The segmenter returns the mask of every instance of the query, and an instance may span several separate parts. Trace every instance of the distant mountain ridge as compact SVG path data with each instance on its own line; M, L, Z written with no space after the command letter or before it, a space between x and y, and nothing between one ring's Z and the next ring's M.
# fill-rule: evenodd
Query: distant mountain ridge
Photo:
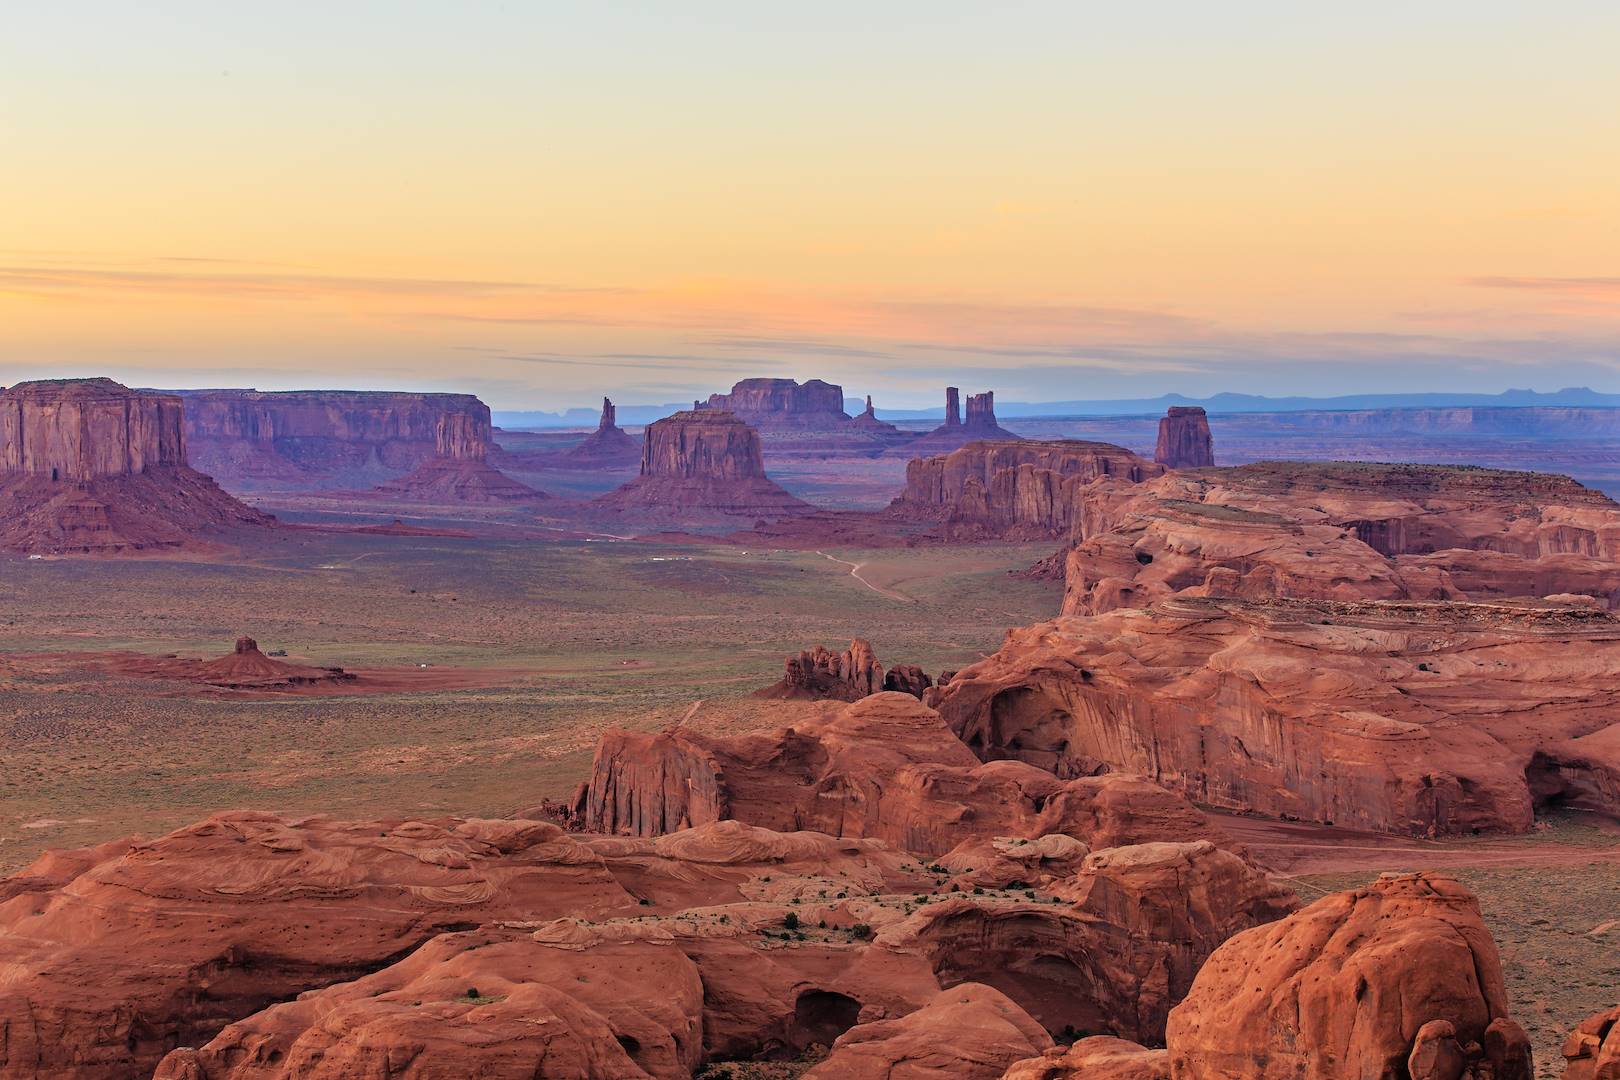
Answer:
M1451 392L1399 393L1375 393L1326 397L1271 397L1227 392L1199 399L1172 393L1156 397L1038 402L997 401L996 406L999 417L1125 416L1162 414L1169 406L1200 406L1212 414L1476 407L1497 408L1556 406L1620 408L1620 394L1602 393L1584 386L1548 392L1514 388L1497 394ZM576 408L558 412L494 410L493 424L507 429L594 428L599 415L595 409ZM683 402L654 405L617 405L619 423L639 427L691 406ZM892 421L943 419L943 407L920 409L876 409L877 418ZM865 407L861 399L845 398L845 410L854 416Z

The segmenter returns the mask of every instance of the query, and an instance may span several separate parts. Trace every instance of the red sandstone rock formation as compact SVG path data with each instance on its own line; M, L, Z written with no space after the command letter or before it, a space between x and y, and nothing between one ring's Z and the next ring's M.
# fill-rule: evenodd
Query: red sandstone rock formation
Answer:
M947 387L946 417L942 425L889 453L904 453L912 457L944 454L976 441L1014 441L1021 437L999 425L994 414L993 391L968 396L965 420L959 420L957 410L959 391L954 387Z
M475 948L510 921L667 915L714 905L738 905L725 934L761 939L741 924L755 898L774 902L767 918L780 927L791 897L825 892L831 880L849 897L918 892L934 882L912 859L871 842L805 834L778 835L731 822L654 840L567 837L553 824L516 820L342 822L234 811L151 841L126 840L86 851L45 856L18 876L0 881L0 1030L0 1079L46 1075L72 1080L122 1080L150 1076L157 1059L178 1045L205 1047L164 1067L176 1077L353 1076L353 1072L291 1072L287 1051L312 1024L327 1023L305 1043L351 1065L367 1059L367 1031L400 1047L459 1021L515 1024L525 1000L483 1014L462 983L458 1011L416 995L482 969L427 970ZM383 1016L352 1008L339 1017L327 1006L370 1002L348 982L374 972L432 1006L389 1030L403 1006L382 1001ZM886 984L917 988L885 1000L911 1008L939 987L919 957ZM749 948L733 951L731 967L775 981L791 1019L794 972L757 970L769 959ZM385 970L443 932L461 935L480 926L485 932L391 975ZM526 954L515 968L494 964L501 978L544 981L548 969ZM265 1022L219 1036L228 1046L215 1057L205 1045L226 1027L280 1001ZM452 1033L434 1047L502 1055L501 1044L481 1044ZM335 984L333 996L290 1003L295 994ZM238 1036L267 1051L255 1057L230 1048ZM645 1014L657 1006L639 998L624 1007ZM527 1000L538 1008L556 998L536 991ZM652 958L627 958L632 972ZM435 1065L450 1069L459 1059L452 1054ZM547 1036L529 1023L522 1029L544 1041ZM765 1022L744 1014L736 1026Z
M1264 463L1234 468L1171 475L1137 486L1108 482L1080 489L1071 507L1077 546L1068 554L1065 614L1091 614L1154 603L1174 595L1337 599L1489 599L1576 594L1591 595L1604 607L1620 606L1620 505L1563 477L1434 466L1391 466L1342 463Z
M725 411L705 409L681 412L651 424L646 429L639 477L591 503L597 509L623 515L690 522L737 516L766 517L809 512L813 508L766 477L758 434L739 418Z
M1571 1033L1561 1049L1561 1056L1566 1060L1562 1080L1610 1080L1620 1073L1620 1006L1598 1012L1581 1022Z
M1063 832L1094 846L1206 838L1221 841L1221 834L1191 805L1150 783L1122 774L1066 780L1016 761L982 765L945 728L938 715L905 694L882 693L841 708L823 706L790 729L724 738L676 727L658 734L609 729L599 741L589 778L576 797L576 818L587 831L652 836L731 818L774 829L812 829L833 835L882 839L904 849L937 856L967 841L1006 836L1033 838Z
M163 671L172 677L187 678L226 688L239 689L268 689L339 682L355 678L339 668L326 668L297 665L266 657L253 638L244 636L237 639L231 654L213 661L190 662L181 660L162 662Z
M0 392L0 548L29 553L121 554L144 550L204 547L210 534L271 525L275 520L238 502L219 489L212 480L188 467L179 398L134 391L105 378L24 383Z
M1064 776L1084 776L1106 768L1138 772L1200 801L1238 810L1416 834L1484 829L1526 830L1538 801L1567 800L1612 812L1620 810L1620 729L1612 720L1620 695L1620 621L1608 613L1578 609L1534 609L1468 604L1177 599L1147 610L1119 610L1094 618L1066 618L1011 633L1001 650L926 695L980 758L1021 760Z
M577 445L563 452L559 457L571 467L606 467L632 464L640 459L641 444L617 426L615 405L605 396L598 428Z
M180 392L186 404L186 430L194 462L233 490L363 488L400 476L437 457L476 462L485 460L492 439L488 406L471 395L322 390L282 392L230 389Z
M791 379L773 378L754 378L738 381L728 394L712 394L703 407L732 413L754 428L762 430L777 428L804 429L837 429L848 424L851 418L844 412L843 387L816 379L800 384Z
M1205 410L1201 407L1170 406L1165 417L1160 420L1154 460L1170 469L1201 468L1214 466L1213 442Z
M1043 1056L1018 1062L1008 1069L1001 1080L1171 1080L1168 1050L1147 1050L1137 1043L1108 1036L1095 1036L1082 1039L1067 1047L1057 1046L1048 1050Z
M850 702L887 690L903 692L919 699L933 681L916 665L898 665L886 674L868 640L856 638L841 654L819 645L786 658L784 677L776 683L755 692L754 696L767 699L792 700L836 700Z
M1068 440L1043 442L1021 441L1007 442L974 442L946 454L909 461L904 489L890 510L943 520L950 534L957 537L1066 538L1080 526L1087 503L1083 490L1101 478L1114 478L1127 486L1163 476L1165 469L1113 444Z
M1174 1075L1219 1080L1329 1080L1358 1076L1409 1076L1416 1080L1454 1080L1461 1075L1490 1076L1495 1080L1531 1080L1530 1044L1521 1027L1509 1018L1500 960L1472 896L1452 878L1436 874L1386 875L1367 888L1329 896L1289 918L1239 934L1215 951L1170 1019L1166 1039Z
M1032 1017L1004 994L984 984L967 982L942 991L921 1008L899 1019L876 1021L854 1027L839 1037L827 1059L803 1075L807 1080L996 1080L1013 1064L1053 1046L1051 1037Z

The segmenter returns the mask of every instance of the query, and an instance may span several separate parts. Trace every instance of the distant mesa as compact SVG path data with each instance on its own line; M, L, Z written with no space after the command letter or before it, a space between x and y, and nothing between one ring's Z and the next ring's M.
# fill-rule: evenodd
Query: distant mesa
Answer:
M1015 441L1021 438L1017 434L999 426L995 416L993 390L971 395L967 398L965 420L960 409L960 390L956 387L947 387L945 420L941 425L904 446L902 451L913 457L945 453L959 448L971 442L986 440Z
M811 512L815 508L784 490L765 474L759 434L731 412L708 408L679 412L646 427L639 476L591 503L594 508L643 516L667 516L685 520L704 517L771 517Z
M295 664L263 655L254 637L242 636L237 639L231 652L211 661L172 656L154 656L136 653L105 654L93 663L111 673L128 677L162 679L197 683L222 689L261 691L304 690L353 682L357 677L340 667L323 667Z
M877 418L869 396L866 410L852 419L844 410L844 387L814 378L801 384L791 379L755 378L737 382L728 394L712 394L706 402L694 402L694 409L712 409L730 412L760 431L766 454L783 453L818 455L875 455L893 446L909 443L915 436Z
M179 395L185 402L186 435L194 463L233 491L365 489L397 478L436 458L484 461L492 440L489 408L473 395L324 390L265 392L249 389L167 391Z
M1160 420L1154 460L1165 467L1173 469L1213 467L1215 463L1212 436L1205 410L1201 407L1170 406L1165 417Z
M205 549L214 533L273 526L276 520L237 501L188 464L182 399L174 396L132 390L106 378L25 382L0 392L0 549L36 554L127 554L145 551Z
M563 452L561 456L570 466L613 466L633 464L640 459L641 443L617 426L615 405L604 396L598 427L579 444Z
M774 378L752 378L737 382L729 393L711 395L702 407L729 412L759 430L786 428L834 430L848 424L851 419L844 411L843 387L814 378L801 384L792 379Z

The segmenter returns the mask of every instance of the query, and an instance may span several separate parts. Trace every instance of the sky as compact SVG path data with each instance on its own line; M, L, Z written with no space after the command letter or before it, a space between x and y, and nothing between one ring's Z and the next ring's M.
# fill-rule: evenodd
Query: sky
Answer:
M381 388L470 392L503 409L690 400L748 376L822 377L891 408L936 405L945 382L1025 401L1216 393L1305 394L1620 386L1620 11L1613 2L1192 3L716 2L125 2L8 5L0 35L0 380L104 374L133 385Z

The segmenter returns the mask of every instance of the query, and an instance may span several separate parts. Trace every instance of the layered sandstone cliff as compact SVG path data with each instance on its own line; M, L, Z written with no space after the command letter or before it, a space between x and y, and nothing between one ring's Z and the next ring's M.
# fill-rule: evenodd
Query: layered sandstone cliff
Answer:
M596 510L652 519L687 521L733 517L768 517L809 512L813 507L783 489L766 476L759 435L752 427L731 413L713 409L683 411L649 425L645 431L639 476L590 504Z
M171 396L135 391L106 378L23 383L0 392L0 548L31 553L113 554L204 546L212 534L273 524L273 519L230 498L208 477L188 468L181 399Z
M1068 553L1064 614L1082 615L1150 604L1174 595L1339 599L1501 599L1517 597L1583 596L1602 607L1620 607L1620 505L1564 477L1458 467L1332 463L1272 462L1168 475L1140 486L1106 482L1081 489L1070 506L1075 545Z
M1212 438L1205 410L1201 407L1170 406L1166 416L1160 420L1154 460L1170 469L1211 467L1215 464Z
M1067 778L1118 769L1147 776L1198 801L1235 810L1418 835L1488 829L1524 831L1541 803L1561 802L1620 812L1620 618L1589 609L1408 602L1254 601L1179 598L1148 609L1123 609L1087 618L1066 618L1013 632L999 651L925 695L981 759L1023 761Z
M1020 440L1009 442L976 441L949 453L908 462L905 487L891 509L942 520L953 535L1037 538L1068 538L1079 527L1086 505L1083 490L1098 479L1111 478L1129 486L1162 476L1165 468L1113 444L1072 440L1041 442Z
M483 462L492 443L489 407L472 395L330 390L267 392L245 389L181 391L186 404L186 430L193 461L233 489L254 490L294 487L309 489L361 488L392 479L434 458Z

